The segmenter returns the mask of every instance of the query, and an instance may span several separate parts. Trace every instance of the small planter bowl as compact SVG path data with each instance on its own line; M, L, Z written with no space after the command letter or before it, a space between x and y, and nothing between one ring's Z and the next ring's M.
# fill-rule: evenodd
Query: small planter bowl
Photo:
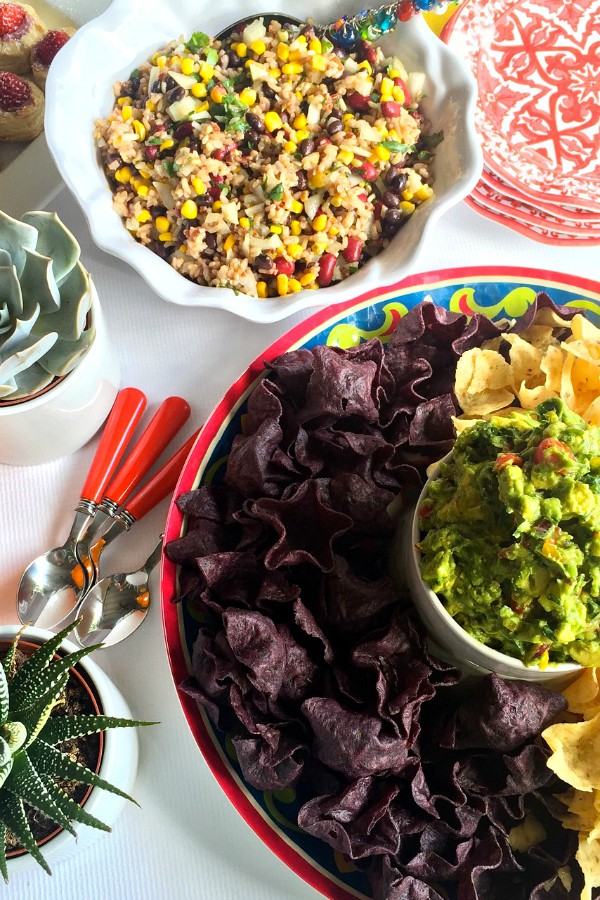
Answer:
M485 675L492 672L509 679L543 682L574 677L582 667L575 663L550 664L545 670L535 666L526 666L522 661L490 648L467 633L446 610L438 595L426 584L421 575L420 566L421 555L418 546L420 535L418 511L426 498L432 481L437 477L440 465L450 459L450 453L432 467L427 481L413 510L405 514L398 525L392 553L391 564L395 580L402 581L408 586L415 606L428 632L433 652L471 674Z
M91 282L91 316L96 329L96 335L83 359L70 373L56 380L47 388L35 396L18 402L0 402L0 463L11 465L32 465L48 462L74 452L86 443L102 425L112 407L120 382L120 372L117 360L111 349L96 289Z
M138 762L138 737L136 728L109 729L101 733L102 741L101 759L98 773L101 777L127 793L131 793L136 778ZM113 683L96 663L87 657L77 664L77 669L88 683L97 699L101 714L131 719L131 712L125 700ZM51 865L59 858L67 858L96 841L105 832L73 821L73 826L77 834L77 840L70 834L62 829L57 830L54 835L42 842L44 856ZM108 826L112 826L126 803L126 799L101 789L92 788L83 804L86 811L98 818ZM38 865L29 853L23 851L7 859L9 880L17 873ZM22 631L22 640L39 645L54 636L51 632L35 627L28 627ZM15 626L0 626L0 641L11 641L19 629ZM79 649L72 643L66 640L61 646L62 651L73 652Z

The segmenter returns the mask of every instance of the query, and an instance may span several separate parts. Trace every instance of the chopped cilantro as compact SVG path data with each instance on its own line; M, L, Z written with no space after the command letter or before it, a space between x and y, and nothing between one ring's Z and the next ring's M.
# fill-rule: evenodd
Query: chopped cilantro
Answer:
M248 130L249 126L245 119L239 116L234 116L229 119L225 127L225 131L230 133L233 132L243 132Z
M393 153L406 153L410 151L414 151L414 146L406 143L390 140L380 142L379 146L381 146L389 150Z
M209 36L202 32L198 31L199 32L194 32L185 45L190 52L195 53L209 45L210 41Z
M282 198L284 190L282 182L278 184L268 191L267 195L268 199L274 201L278 201Z
M163 166L168 175L171 177L180 169L180 165L171 160L163 160Z
M419 148L428 149L432 149L439 145L443 141L444 137L443 130L435 133L422 135L419 142Z
M218 61L218 55L217 51L213 48L209 48L205 54L207 63L212 66L216 65Z
M157 145L161 144L163 139L157 136L153 136L149 138L148 138L145 143L149 145Z

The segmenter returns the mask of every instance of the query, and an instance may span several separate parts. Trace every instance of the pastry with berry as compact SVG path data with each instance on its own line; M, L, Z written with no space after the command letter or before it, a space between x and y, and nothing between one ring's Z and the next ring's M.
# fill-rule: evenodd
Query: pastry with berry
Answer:
M18 3L6 2L0 2L0 70L21 74L29 72L31 51L47 31L46 27L31 6Z
M14 73L0 70L0 141L30 141L34 139L42 132L44 120L44 95L33 82Z
M41 90L45 90L46 81L49 68L57 53L68 40L70 36L74 33L74 29L66 29L62 30L49 30L34 47L31 52L31 70L33 79L35 83Z

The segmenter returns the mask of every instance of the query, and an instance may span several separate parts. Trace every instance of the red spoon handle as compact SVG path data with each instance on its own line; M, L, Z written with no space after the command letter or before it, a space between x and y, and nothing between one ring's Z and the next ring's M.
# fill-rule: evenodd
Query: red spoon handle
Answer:
M166 398L161 404L122 467L106 489L105 498L118 505L122 504L126 498L141 480L190 416L190 406L184 399L175 396Z
M174 490L184 463L201 430L199 428L183 445L126 505L126 512L135 520L139 520L170 493Z
M122 457L128 443L145 409L147 400L145 394L137 388L129 387L123 389L118 393L104 428L102 435L81 493L81 498L94 503L99 502Z

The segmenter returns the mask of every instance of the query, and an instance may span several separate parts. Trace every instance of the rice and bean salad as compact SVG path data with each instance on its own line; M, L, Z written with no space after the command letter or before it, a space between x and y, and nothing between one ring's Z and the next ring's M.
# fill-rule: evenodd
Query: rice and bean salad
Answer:
M183 276L201 285L224 287L257 298L275 297L326 286L348 277L389 244L396 232L433 193L429 163L442 134L429 135L419 103L424 91L424 74L407 72L399 58L385 58L381 48L365 40L350 54L317 37L309 25L300 27L259 19L220 42L198 32L170 43L115 86L116 103L107 119L97 120L94 135L114 197L114 205L130 235L164 259Z

